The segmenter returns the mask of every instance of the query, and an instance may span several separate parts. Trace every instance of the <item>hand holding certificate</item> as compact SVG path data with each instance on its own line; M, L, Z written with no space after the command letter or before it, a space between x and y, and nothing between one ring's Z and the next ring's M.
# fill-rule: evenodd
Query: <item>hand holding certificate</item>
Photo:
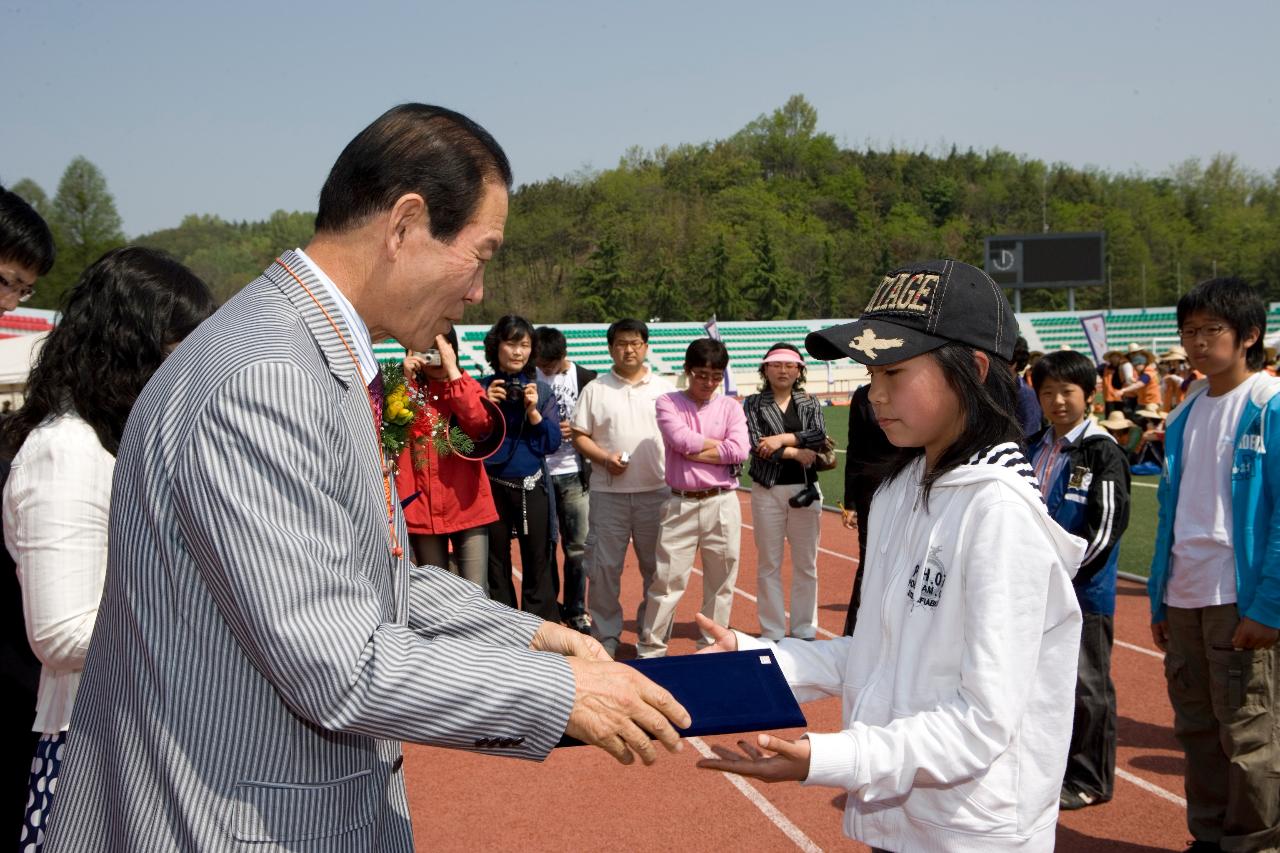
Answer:
M746 740L738 740L741 754L715 744L712 748L718 759L701 759L696 763L699 768L716 770L754 777L766 782L803 781L809 775L810 746L806 738L792 741L765 734L755 736L758 749ZM737 651L736 634L698 613L696 617L700 628L716 639L715 643L701 650L697 654L711 654Z
M646 765L654 763L657 756L650 737L657 738L672 752L680 749L679 735L673 727L689 725L689 713L669 692L625 665L614 663L597 640L552 622L544 622L531 640L530 649L564 655L574 674L575 698L566 729L566 738L600 747L624 765L632 764L637 754Z
M766 782L802 781L808 777L810 762L810 746L808 740L804 738L792 741L765 734L755 736L759 750L746 740L738 740L742 754L718 745L712 745L712 750L720 757L716 759L701 759L696 763L699 768L717 770L756 778Z
M679 735L671 725L686 727L691 723L689 714L670 692L647 679L632 667L610 661L590 660L578 657L567 657L575 678L575 699L566 730L566 736L603 749L624 765L632 764L637 754L646 765L654 763L657 755L649 736L657 738L671 753L681 749Z
M631 671L637 682L659 691L679 708L688 710L682 723L671 712L666 714L677 726L676 737L743 732L804 726L805 720L772 652L765 650L739 652L712 658L694 655L643 659L615 665ZM620 727L624 745L648 761L648 755L638 737L646 737L641 728L668 743L658 730L642 723L640 717L635 717L639 728ZM582 739L574 730L572 722L560 746L580 745ZM590 741L605 747L610 741Z

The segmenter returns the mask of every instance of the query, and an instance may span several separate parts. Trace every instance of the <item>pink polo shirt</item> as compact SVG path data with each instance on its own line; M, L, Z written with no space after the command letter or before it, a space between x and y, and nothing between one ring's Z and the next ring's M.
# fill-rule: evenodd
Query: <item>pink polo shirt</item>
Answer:
M720 395L700 406L683 392L678 391L659 397L656 402L657 423L665 444L665 480L671 488L686 491L699 491L717 487L729 489L737 488L739 484L730 467L746 460L750 449L746 420L741 406L736 399ZM701 451L705 439L720 440L718 464L688 461L684 455Z

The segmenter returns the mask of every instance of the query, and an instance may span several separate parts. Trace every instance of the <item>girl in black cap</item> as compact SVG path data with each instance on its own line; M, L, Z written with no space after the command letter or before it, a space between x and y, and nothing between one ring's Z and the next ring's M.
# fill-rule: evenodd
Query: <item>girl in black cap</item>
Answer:
M795 742L766 735L698 765L762 778L833 786L847 791L844 831L879 850L1053 850L1061 782L1070 738L1081 615L1071 583L1085 544L1050 519L1020 444L1010 360L1018 328L1000 288L980 270L956 261L933 261L889 273L859 321L811 335L806 346L817 358L852 357L869 367L870 399L885 435L897 448L871 506L862 606L853 636L808 644L788 639L772 644L702 622L716 638L715 651L771 647L801 702L838 694L843 700L844 727L839 733L810 733Z

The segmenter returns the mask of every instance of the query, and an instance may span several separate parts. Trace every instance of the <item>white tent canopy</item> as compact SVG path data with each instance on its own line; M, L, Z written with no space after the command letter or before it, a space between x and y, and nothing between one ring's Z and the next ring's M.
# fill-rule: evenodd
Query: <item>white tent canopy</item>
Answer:
M0 385L24 385L35 357L49 332L42 332L30 335L20 335L12 338L0 339Z

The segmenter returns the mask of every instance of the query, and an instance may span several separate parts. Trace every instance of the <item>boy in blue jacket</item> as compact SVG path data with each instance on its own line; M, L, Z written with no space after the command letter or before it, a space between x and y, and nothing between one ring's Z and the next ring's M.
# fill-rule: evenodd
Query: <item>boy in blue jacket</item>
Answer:
M1051 425L1031 435L1026 445L1050 515L1068 532L1081 537L1089 544L1072 584L1083 615L1071 743L1060 796L1060 809L1072 810L1109 801L1113 794L1116 751L1116 693L1109 671L1113 638L1119 541L1129 520L1130 474L1126 455L1109 433L1086 416L1096 390L1097 370L1091 360L1076 351L1057 351L1044 356L1033 368L1032 383L1041 409Z
M1214 279L1198 285L1177 303L1179 334L1192 366L1207 377L1192 385L1185 400L1167 419L1165 472L1159 487L1159 523L1149 585L1153 639L1166 653L1166 678L1175 716L1175 733L1186 754L1185 785L1192 850L1280 850L1280 719L1280 652L1280 388L1280 380L1263 373L1266 308L1251 287L1237 279Z

